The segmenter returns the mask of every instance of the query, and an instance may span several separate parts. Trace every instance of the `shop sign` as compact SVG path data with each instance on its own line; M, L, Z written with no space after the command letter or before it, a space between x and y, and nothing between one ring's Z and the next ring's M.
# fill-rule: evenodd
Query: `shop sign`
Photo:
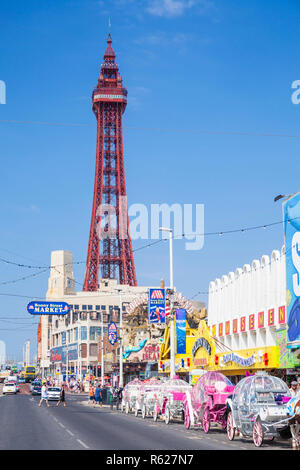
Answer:
M284 324L286 320L285 317L285 306L281 306L280 308L279 306L278 319L278 323L280 324Z
M230 321L226 321L225 324L225 335L229 335L230 333Z
M159 345L158 345L151 344L144 347L144 350L142 358L143 361L157 361L159 357L159 353L160 349Z
M264 326L264 312L259 312L258 315L258 328L263 328Z
M244 367L248 367L254 364L255 362L255 356L253 355L249 358L245 358L238 355L234 353L230 353L222 356L223 363L225 364L229 362L233 362L238 364Z
M246 317L244 316L245 317L241 317L240 322L240 330L241 332L245 332L246 328Z
M250 315L249 316L249 330L254 330L255 324L255 316L256 315L252 314Z
M275 320L274 309L270 309L269 311L268 309L268 326L273 326L275 324Z
M193 361L195 366L205 366L209 363L208 362L207 358L198 358L200 359L196 359Z
M148 305L149 313L149 323L165 323L165 306L166 302L165 293L165 289L156 289L150 288L149 291L149 307Z
M223 323L220 323L219 326L219 336L223 336Z
M193 346L192 351L193 359L198 349L203 348L206 350L209 355L211 355L211 347L209 343L204 337L199 337L195 342Z
M239 320L235 319L233 321L233 329L232 327L233 334L236 334L238 329L238 321Z

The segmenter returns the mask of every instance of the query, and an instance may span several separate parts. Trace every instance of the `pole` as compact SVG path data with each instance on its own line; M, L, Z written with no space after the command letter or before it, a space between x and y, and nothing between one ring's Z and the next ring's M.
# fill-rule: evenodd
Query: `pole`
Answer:
M122 295L120 291L119 295L120 299L120 308L119 327L119 339L120 349L119 368L119 387L123 388L124 387L123 370L123 341L122 322Z
M174 290L173 289L173 231L171 228L169 231L169 244L170 262L170 289Z
M101 330L101 380L102 388L104 385L104 339L103 322L103 312L101 309L101 325L102 323Z

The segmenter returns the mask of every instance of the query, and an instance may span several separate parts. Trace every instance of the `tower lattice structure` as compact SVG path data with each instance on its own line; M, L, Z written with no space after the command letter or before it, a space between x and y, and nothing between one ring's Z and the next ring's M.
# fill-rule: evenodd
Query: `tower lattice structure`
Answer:
M118 279L120 284L137 285L131 238L129 230L124 164L122 118L127 102L127 90L124 88L118 66L115 62L115 53L111 45L112 41L110 32L107 38L107 45L97 85L93 92L93 111L97 120L96 162L92 214L91 220L85 278L83 291L96 291L99 286L99 269L103 279Z

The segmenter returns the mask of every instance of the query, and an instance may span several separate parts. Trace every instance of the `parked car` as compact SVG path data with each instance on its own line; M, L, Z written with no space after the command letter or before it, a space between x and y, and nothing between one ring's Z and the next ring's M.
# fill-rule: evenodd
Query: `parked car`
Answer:
M3 389L2 393L5 394L10 394L8 393L16 394L17 392L16 383L14 382L6 382L3 387Z
M59 400L60 398L60 390L62 390L58 387L49 387L47 391L48 396L48 400Z
M41 395L41 385L37 385L39 384L33 386L31 391L32 395Z

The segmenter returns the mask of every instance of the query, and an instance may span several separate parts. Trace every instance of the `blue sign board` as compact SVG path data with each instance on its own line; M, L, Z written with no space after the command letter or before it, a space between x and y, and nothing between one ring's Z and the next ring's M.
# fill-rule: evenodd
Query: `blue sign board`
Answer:
M117 342L117 327L115 323L113 322L111 322L108 327L108 338L109 342L113 345Z
M166 301L165 294L165 289L161 289L161 288L156 289L150 288L149 291L149 323L165 323L165 305Z
M186 354L186 310L184 309L176 309L176 345L177 354Z
M30 314L37 315L63 315L68 313L70 309L70 307L66 302L44 301L31 301L27 306L27 310Z
M300 341L300 193L297 193L283 203L285 240L286 266L286 286L287 326L287 338L289 342Z

